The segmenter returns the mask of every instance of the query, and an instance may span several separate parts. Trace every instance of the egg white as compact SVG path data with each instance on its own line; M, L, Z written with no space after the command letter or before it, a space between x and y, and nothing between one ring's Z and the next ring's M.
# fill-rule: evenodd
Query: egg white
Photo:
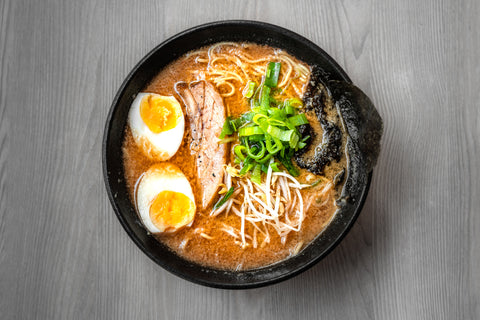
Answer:
M177 107L181 116L178 120L177 125L172 129L158 133L153 133L143 121L140 114L140 107L142 99L146 96L151 95L161 96L154 93L139 93L134 100L131 106L129 113L128 122L135 142L149 158L160 161L164 161L170 159L177 151L181 145L184 133L185 121L183 112L179 103L173 96L162 98L171 100Z
M184 226L189 226L193 223L194 215L192 215L191 220L187 221L183 224L175 226L163 226L159 227L154 224L150 217L150 207L156 196L163 191L171 191L181 193L187 196L195 205L195 201L191 186L185 175L181 172L179 168L172 164L168 163L155 164L147 170L140 179L136 191L136 202L137 210L145 227L152 233L159 233L164 232L167 228L172 231L174 231Z

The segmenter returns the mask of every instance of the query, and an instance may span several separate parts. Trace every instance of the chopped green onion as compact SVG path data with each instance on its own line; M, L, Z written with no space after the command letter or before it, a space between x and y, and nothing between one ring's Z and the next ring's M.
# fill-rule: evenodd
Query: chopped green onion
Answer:
M261 159L257 160L258 163L263 163L261 164L265 163L270 160L273 156L272 154L267 154L266 156Z
M294 131L289 141L289 145L290 147L295 149L296 148L299 141L299 135L296 133Z
M272 138L270 135L266 135L266 137L265 138L267 151L271 154L275 154L280 151L283 147L283 144L280 142L278 145L276 142L274 147L272 144Z
M276 138L282 141L290 141L291 137L294 132L293 130L283 130L271 125L269 125L267 129L267 133L271 135L274 138Z
M267 113L267 111L270 106L270 94L271 88L265 85L264 85L262 89L262 91L260 101L260 106L263 112Z
M267 174L268 172L268 166L269 168L268 164L263 163L262 165L261 163L261 171Z
M246 150L248 155L252 158L256 160L261 159L265 154L266 148L263 142L261 140L260 143L260 150L256 154L254 153L258 150L255 147L249 148L248 141L247 144Z
M290 105L286 105L285 108L285 113L288 115L292 115L296 112L295 111L294 107Z
M265 141L265 138L264 134L253 134L255 135L248 136L248 141L253 142Z
M303 104L301 100L297 98L293 98L289 99L286 99L284 103L285 107L287 106L296 107L294 108L299 108L303 106Z
M286 126L286 125L285 121L278 120L276 119L271 118L267 120L270 125L279 126Z
M234 189L232 186L219 201L215 204L214 209L215 210L216 210L222 206L222 205L226 203L226 202L232 195L234 191Z
M286 119L286 115L285 110L277 108L270 108L268 111L268 113L270 117L270 119L283 120L284 120Z
M266 132L272 136L272 137L277 138L278 138L283 134L283 130L271 125L268 125Z
M302 137L297 127L309 123L304 113L298 113L297 109L302 107L302 100L295 98L283 100L278 97L283 94L282 89L277 87L279 79L281 63L271 62L267 66L266 73L262 81L259 85L252 81L248 82L243 91L243 95L249 100L251 109L236 119L227 118L222 129L220 143L225 143L238 139L240 144L233 146L235 157L234 162L240 165L239 175L243 176L250 172L250 180L260 185L263 172L268 173L269 168L276 172L281 171L280 166L283 166L282 170L286 170L295 177L300 173L292 162L294 151L306 147L309 136ZM234 133L238 135L228 137Z
M234 130L231 125L230 120L231 122L231 118L229 117L227 117L223 125L223 127L219 138L222 139L227 135L229 135L233 134Z
M249 156L247 156L244 162L244 164L249 164L253 163L254 160Z
M243 127L239 129L239 136L241 137L246 136L250 136L260 134L264 134L264 131L258 126L249 126L247 127Z
M257 124L260 124L261 120L264 120L268 119L268 116L263 114L258 113L253 116L252 121Z
M241 122L243 122L240 118L238 119L232 120L230 121L230 125L234 131L238 131L238 129L243 123Z
M267 66L265 78L265 85L271 87L276 87L278 83L279 75L280 73L281 63L277 62L270 62Z
M250 98L254 95L255 91L255 87L256 85L254 81L249 81L248 85L245 87L246 91L246 93L244 89L244 95L246 98Z
M278 167L279 163L275 162L271 163L270 164L271 169L272 167L272 171L276 172L280 172L281 171Z
M253 112L246 112L248 113L244 113L240 118L244 123L246 122L250 122L252 121L254 116L255 116L255 113Z
M303 142L307 142L305 141L307 140L311 137L309 135L304 137L299 141Z
M247 163L249 164L244 165L240 171L239 174L242 176L246 174L248 172L253 168L254 164L250 163Z
M278 139L277 138L273 138L273 139L275 143L278 148L284 149L282 142Z
M239 159L243 161L245 160L245 158L244 151L246 154L247 150L246 147L241 145L236 145L234 148L234 152Z
M299 176L299 172L297 168L293 166L292 161L291 163L291 158L284 157L280 157L279 159L280 161L291 175L295 177Z
M260 164L256 164L254 168L252 173L250 177L251 181L258 184L261 184L261 166Z
M300 142L302 141L298 142L297 147L299 149L303 149L306 145L306 143L304 142Z
M268 120L266 120L262 118L260 119L259 120L259 127L263 130L264 134L267 130L269 126Z
M309 122L304 113L301 113L294 116L288 118L289 123L296 127L304 124L308 124Z

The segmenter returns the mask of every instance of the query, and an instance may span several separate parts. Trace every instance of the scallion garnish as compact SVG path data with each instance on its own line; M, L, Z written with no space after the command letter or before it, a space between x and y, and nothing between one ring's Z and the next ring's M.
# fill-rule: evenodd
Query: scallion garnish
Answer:
M215 210L217 210L219 208L230 198L234 191L234 189L232 186L219 201L215 204L214 209Z
M270 167L273 169L271 170L275 172L279 172L282 171L278 168L278 164L280 163L274 162L270 164Z
M281 64L282 63L276 62L270 62L267 66L265 78L265 85L269 87L273 88L277 86L280 72Z
M261 164L256 164L253 169L253 171L250 178L252 182L259 184L261 184Z
M246 147L241 145L236 145L234 148L234 152L238 158L242 161L244 161L246 156L245 155L244 153L246 153Z
M246 87L246 91L244 91L244 95L246 98L250 98L254 95L255 91L255 89L256 85L254 81L249 81L248 85Z
M266 113L270 106L270 96L271 88L266 85L264 85L262 89L260 101L260 105L261 109L260 112L261 113L265 112Z
M224 139L226 135L230 135L234 133L234 127L232 127L231 122L231 118L229 117L227 117L225 122L224 123L219 139Z
M298 114L288 118L288 122L294 126L298 126L309 123L305 115L305 114L301 113L303 114Z
M302 106L302 101L297 98L287 99L283 101L278 101L278 95L275 99L272 95L279 93L277 88L280 72L281 64L277 62L269 62L263 82L258 85L251 80L244 89L244 96L250 100L251 110L235 119L228 117L224 124L220 138L226 141L225 136L237 133L240 143L233 148L235 156L234 162L241 165L239 175L244 175L250 172L251 181L260 184L262 172L267 173L269 168L276 172L281 171L280 164L293 176L298 176L299 172L292 162L294 152L305 147L310 136L302 137L297 127L303 125L308 124L308 120L304 113L297 113ZM226 199L227 193L222 200Z
M245 136L250 136L260 134L264 134L263 130L258 126L250 126L246 127L243 127L239 129L239 133L238 133L240 137Z

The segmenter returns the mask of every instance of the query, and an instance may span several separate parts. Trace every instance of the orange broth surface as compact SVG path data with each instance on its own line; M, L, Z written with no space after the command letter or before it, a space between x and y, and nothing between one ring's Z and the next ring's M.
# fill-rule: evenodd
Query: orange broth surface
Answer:
M262 246L251 246L243 247L229 234L221 230L226 225L240 230L241 218L232 213L209 216L213 208L202 209L197 200L201 198L197 189L195 154L191 154L190 147L191 140L189 129L188 117L186 117L185 132L182 144L176 154L168 161L178 166L183 172L191 184L197 203L197 211L193 224L189 227L185 227L174 233L155 234L155 237L180 256L199 264L219 269L234 270L245 270L269 265L278 262L296 254L324 230L333 217L336 210L335 200L336 192L333 188L327 196L316 197L320 187L313 187L301 191L304 198L313 199L299 232L290 232L284 244L273 228L270 233L270 241ZM175 83L181 81L189 82L198 80L198 75L207 70L207 63L198 61L197 54L191 53L183 56L166 66L142 91L168 96L175 96L182 105L183 112L186 113L185 107L174 89ZM155 162L144 155L140 148L136 146L129 128L127 127L123 146L126 181L133 203L136 181ZM239 84L234 96L223 97L228 116L237 116L249 110L249 104L242 94L245 84ZM297 179L302 183L325 178L330 180L345 167L345 155L341 161L326 168L323 177L315 176L300 168L301 174ZM255 60L268 55L275 55L280 51L271 47L249 44L241 49ZM298 95L290 85L284 94L291 97ZM254 227L248 223L244 226L246 233L252 234ZM221 93L229 92L227 86L217 86L217 90ZM262 78L251 77L257 84ZM291 61L299 62L295 57L290 56ZM297 88L305 89L297 82ZM260 244L262 235L258 234ZM233 162L233 155L228 158Z

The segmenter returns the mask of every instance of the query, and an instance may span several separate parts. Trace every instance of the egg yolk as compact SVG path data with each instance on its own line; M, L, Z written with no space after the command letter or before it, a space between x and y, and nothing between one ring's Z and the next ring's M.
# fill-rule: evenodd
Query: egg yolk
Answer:
M150 207L150 217L153 224L160 228L161 226L165 226L176 229L188 223L190 219L193 215L195 210L195 203L188 197L182 193L171 191L162 191L154 199Z
M155 95L147 95L141 100L140 109L140 115L143 121L147 126L153 133L158 133L172 129L176 126L178 117L178 115L176 107L171 99L167 99L163 97Z

